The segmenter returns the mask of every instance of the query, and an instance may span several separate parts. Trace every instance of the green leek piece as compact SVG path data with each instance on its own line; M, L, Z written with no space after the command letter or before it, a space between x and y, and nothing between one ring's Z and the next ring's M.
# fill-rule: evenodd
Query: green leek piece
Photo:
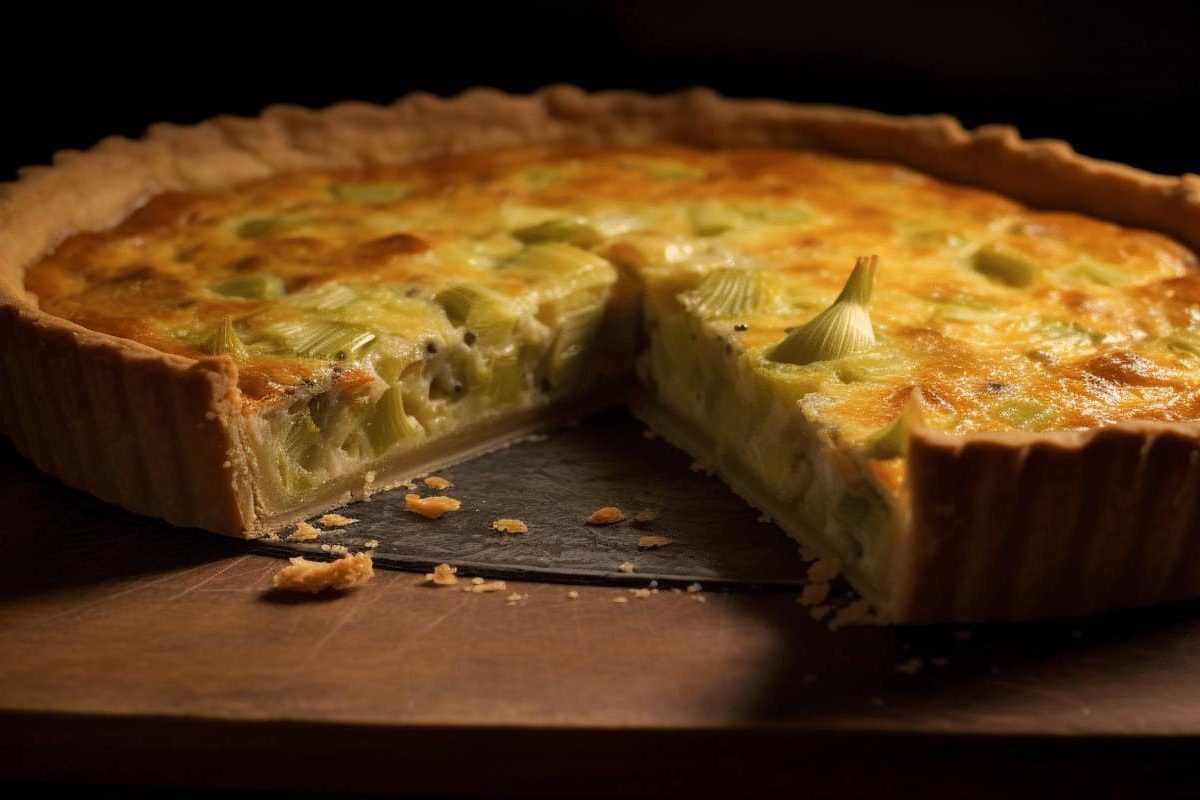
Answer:
M691 207L689 213L691 223L696 235L706 237L719 235L737 226L741 219L741 215L725 203L713 202L704 202Z
M360 293L355 288L336 282L328 282L295 293L288 297L288 303L299 308L320 312L329 312L341 309L359 299Z
M867 305L872 295L878 256L858 257L854 269L841 292L833 304L807 323L789 334L770 354L772 360L800 365L840 358L870 349L875 345L875 337Z
M276 454L276 463L282 484L287 492L294 496L310 490L315 484L313 476L301 466L307 452L320 443L321 431L312 418L307 407L300 412L293 415Z
M262 238L280 233L303 224L303 220L294 218L276 217L262 217L244 220L235 229L235 233L239 238L252 240Z
M1028 400L1013 400L994 409L991 413L992 418L1006 425L1016 429L1036 431L1044 430L1051 426L1057 418L1057 413L1054 408L1045 404Z
M1119 287L1131 283L1134 279L1128 272L1106 265L1090 261L1084 261L1072 267L1066 271L1067 277L1080 281L1085 281L1107 287Z
M390 203L406 198L413 193L411 188L405 184L382 183L336 183L330 186L329 191L336 199L346 201L370 205L378 205Z
M892 421L869 437L866 442L867 451L872 458L884 460L907 456L909 439L913 430L920 422L922 415L920 394L918 389L914 388L900 413Z
M754 314L770 313L778 309L779 280L777 275L765 271L728 268L721 268L710 272L698 286L680 296L680 302L692 313L704 319L734 318Z
M401 386L391 386L381 395L367 421L366 426L367 433L376 454L381 454L393 447L402 440L418 435L423 430L418 422L406 413Z
M508 405L516 401L527 384L527 376L521 357L520 348L515 348L493 359L490 370L490 379L487 386L487 396L495 403Z
M508 342L522 313L519 306L504 296L478 284L461 284L444 289L436 295L435 300L443 309L452 323L468 332L483 346L493 346Z
M522 249L510 262L508 266L529 268L553 274L566 275L584 272L590 272L603 263L603 259L586 250L569 243L548 241L529 245Z
M1041 272L1041 266L1029 257L994 242L981 248L971 256L971 264L974 270L993 281L1014 288L1022 288L1031 285Z
M1163 342L1170 350L1192 357L1200 357L1200 331L1189 328L1178 328L1163 338Z
M579 377L587 360L584 356L594 341L603 316L603 305L598 304L581 306L564 314L560 319L558 332L547 356L546 377L555 389L573 385Z
M560 219L552 220L514 230L511 235L526 244L534 244L546 242L562 242L582 248L593 247L603 241L603 235L584 220L578 218L574 219Z
M232 321L231 317L224 317L209 340L207 346L208 352L214 355L229 355L237 359L245 358L247 354L247 349L237 334Z
M277 298L285 294L285 285L283 279L278 276L269 274L248 274L231 278L210 287L211 291L223 296L257 300Z
M283 351L302 357L326 360L344 361L353 360L361 351L375 340L376 336L373 332L355 326L318 319L300 319L276 322L259 330L259 335L275 341Z

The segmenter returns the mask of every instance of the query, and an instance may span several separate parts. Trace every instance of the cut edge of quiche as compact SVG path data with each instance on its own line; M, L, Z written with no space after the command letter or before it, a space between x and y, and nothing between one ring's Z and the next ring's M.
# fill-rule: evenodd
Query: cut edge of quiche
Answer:
M636 144L667 141L699 146L766 146L816 149L903 164L932 175L1001 192L1031 205L1066 209L1170 234L1193 247L1200 243L1200 178L1169 179L1077 156L1062 142L1022 142L1011 129L992 127L968 133L947 117L899 119L855 110L724 99L702 90L658 98L629 93L586 94L570 87L553 87L522 98L479 89L449 101L417 95L385 108L352 103L321 111L274 107L255 120L223 118L188 128L157 126L141 141L107 140L86 153L62 153L51 168L30 168L0 197L0 423L14 445L40 468L105 500L185 526L253 537L418 474L512 441L601 399L588 392L596 375L583 376L552 401L515 405L439 439L436 456L415 452L352 464L302 506L292 508L267 477L281 441L303 433L303 408L331 387L296 395L294 406L252 419L243 411L236 366L230 359L189 359L87 328L43 312L24 284L24 270L72 232L102 229L120 222L148 196L166 190L206 190L285 172L349 168L530 143ZM736 491L823 555L840 558L851 581L890 621L910 623L1034 618L1148 604L1200 594L1200 424L1125 422L1080 432L946 434L923 426L918 396L907 414L906 492L865 494L844 525L835 510L807 516L753 474L731 449L651 390L636 400L635 411L674 442L722 473ZM599 362L610 376L626 374L634 358L631 350ZM823 472L838 473L839 448L817 450ZM669 340L654 339L639 369L655 387L654 346ZM382 438L401 416L371 423ZM849 473L870 489L869 466Z

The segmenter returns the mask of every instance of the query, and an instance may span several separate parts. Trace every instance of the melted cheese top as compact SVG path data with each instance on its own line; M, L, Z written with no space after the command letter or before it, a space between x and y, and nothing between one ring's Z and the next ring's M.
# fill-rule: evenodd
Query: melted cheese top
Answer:
M212 357L218 329L227 319L247 347L238 353L241 386L251 409L270 405L295 387L335 381L372 335L411 360L452 330L437 292L464 282L522 305L532 314L548 298L614 279L610 262L639 277L654 314L680 308L674 298L717 268L767 269L779 275L774 302L733 319L702 320L741 362L776 375L786 393L854 440L895 419L913 387L919 387L933 425L948 431L1079 429L1127 419L1200 420L1200 281L1195 254L1162 235L1062 212L1034 211L990 192L948 184L898 166L785 150L700 151L671 145L632 149L569 147L515 149L360 170L284 174L217 191L158 194L113 230L75 234L27 273L26 282L45 310L91 328L193 358ZM776 343L832 303L859 255L878 254L880 264L870 311L878 343L867 353L801 367L771 363ZM333 327L305 336L289 325L330 319Z

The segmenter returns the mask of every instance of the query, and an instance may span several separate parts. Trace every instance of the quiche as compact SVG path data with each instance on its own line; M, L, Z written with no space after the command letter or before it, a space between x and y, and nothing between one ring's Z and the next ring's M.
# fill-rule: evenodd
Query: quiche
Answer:
M386 108L349 104L319 111L275 107L256 120L220 119L191 128L155 127L139 142L115 139L25 172L0 197L0 427L38 467L105 500L182 525L253 538L612 402L622 402L819 556L839 559L846 577L886 620L903 623L1023 619L1140 605L1200 595L1200 275L1193 247L1200 239L1200 180L1164 178L1077 156L1062 142L1024 142L1006 127L967 132L947 117L897 119L864 111L724 99L703 90L659 98L554 87L524 98L479 90L448 101L416 95Z

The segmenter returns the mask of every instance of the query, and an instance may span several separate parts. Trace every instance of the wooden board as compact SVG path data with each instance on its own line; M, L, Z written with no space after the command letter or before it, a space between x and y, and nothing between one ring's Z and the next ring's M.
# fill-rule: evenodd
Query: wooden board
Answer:
M509 582L525 600L417 586L414 574L382 571L371 585L344 596L303 601L267 592L278 562L241 542L154 525L81 495L38 473L6 448L0 451L0 503L7 510L4 549L7 567L0 593L0 779L140 785L517 796L759 790L825 793L850 787L892 797L904 787L990 798L1033 787L1112 792L1121 787L1189 790L1200 731L1200 610L1194 603L1082 621L972 628L854 628L832 633L785 592L661 593L642 599L619 587L580 586L575 600L561 584Z

